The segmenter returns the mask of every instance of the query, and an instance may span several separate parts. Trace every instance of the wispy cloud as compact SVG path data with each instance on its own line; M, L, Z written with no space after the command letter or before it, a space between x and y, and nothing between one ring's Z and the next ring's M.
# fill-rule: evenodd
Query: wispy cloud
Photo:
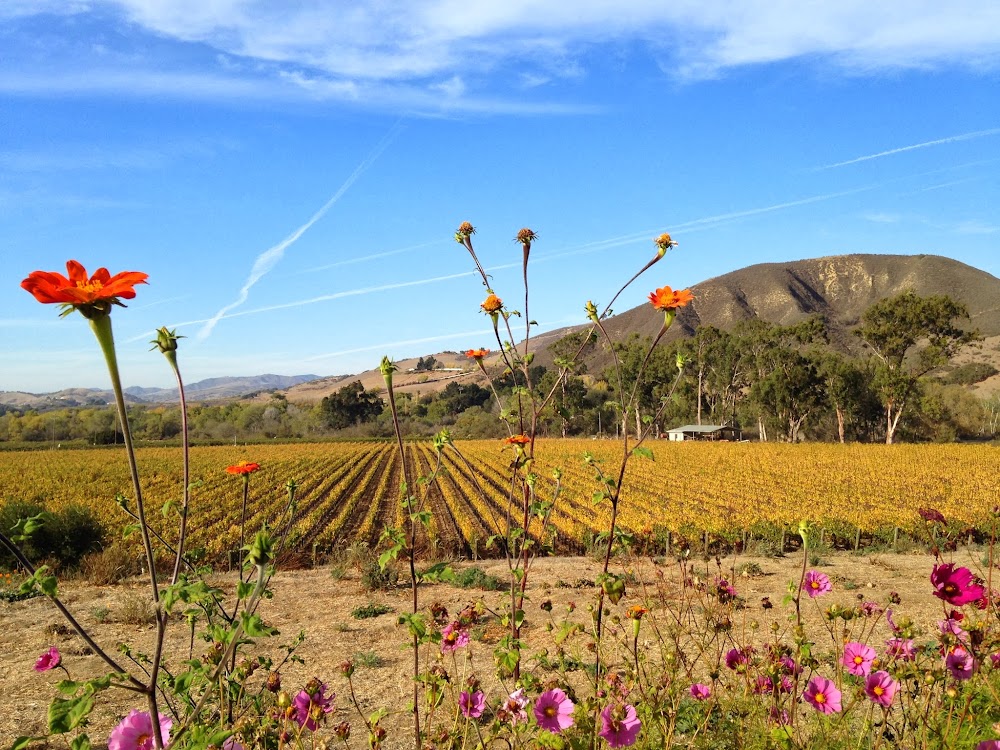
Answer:
M901 215L883 212L872 212L863 214L863 218L868 221L881 224L894 224L900 222L902 218Z
M305 223L280 242L259 255L255 261L249 276L241 289L237 299L219 310L213 317L206 322L196 335L197 341L204 341L212 332L217 323L232 310L241 305L248 299L251 288L255 285L280 262L286 250L327 213L355 182L378 158L381 154L403 129L398 122L357 167L331 198Z
M411 252L415 250L442 244L441 240L434 240L393 250L381 252L360 257L348 258L335 262L314 267L298 272L299 274L311 273L354 264L362 263Z
M533 87L576 78L623 55L646 54L670 76L691 79L717 77L729 69L796 59L857 74L883 70L957 65L981 69L1000 65L1000 5L992 0L955 0L951 3L845 0L834 3L801 3L748 0L739 3L639 0L560 3L531 0L473 3L445 0L418 2L355 0L347 11L340 0L305 0L276 4L267 0L207 0L198 3L155 0L105 0L91 3L48 0L5 0L0 15L20 24L35 12L46 14L45 38L63 40L68 53L46 57L49 69L18 63L34 54L31 40L17 43L12 65L0 79L0 92L77 95L86 92L232 99L244 97L353 102L362 107L396 107L427 111L580 111L564 102L522 101ZM76 17L60 23L70 13L103 20L116 14L123 22L113 36L94 32ZM150 56L146 66L113 62L117 43L127 52L141 46ZM545 85L545 96L554 96L555 86ZM182 46L170 50L163 40Z
M941 145L992 136L1000 134L1000 128L988 129L961 134L896 148L858 157L843 161L816 167L814 171L819 171L841 167L868 161L915 150Z

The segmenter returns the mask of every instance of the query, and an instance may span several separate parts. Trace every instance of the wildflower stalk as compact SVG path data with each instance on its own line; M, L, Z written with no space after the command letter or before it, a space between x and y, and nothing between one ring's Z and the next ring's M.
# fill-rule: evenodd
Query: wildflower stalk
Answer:
M382 360L380 367L387 390L391 416L402 466L404 500L408 513L408 561L411 580L411 614L415 616L418 611L418 578L415 567L416 522L414 515L415 511L410 501L409 490L411 486L407 462L393 389L393 374L397 367L386 355ZM419 635L413 631L412 638L413 672L412 709L415 749L420 750L421 745L419 694L420 655L419 650Z
M118 412L135 496L141 536L145 552L153 601L156 608L157 642L163 644L167 615L160 607L160 598L155 565L155 560L143 500L134 448L117 361L110 315L104 314L89 317L88 321L99 343L107 365ZM158 719L157 682L162 644L153 660L148 684L145 689L153 733L154 748L161 750L164 746L161 728Z

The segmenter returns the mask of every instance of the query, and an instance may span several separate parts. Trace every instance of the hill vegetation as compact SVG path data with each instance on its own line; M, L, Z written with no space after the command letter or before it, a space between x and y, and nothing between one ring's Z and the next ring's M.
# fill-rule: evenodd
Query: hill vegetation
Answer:
M943 441L993 437L1000 420L1000 279L938 255L846 255L780 264L758 264L696 285L694 303L680 310L677 321L654 352L635 422L659 402L681 356L685 371L657 431L687 423L731 424L762 440ZM194 439L222 442L301 438L390 436L391 424L381 405L382 379L378 369L356 375L291 384L270 378L258 392L238 400L212 401L207 397L234 383L208 382L192 391L191 428ZM559 382L558 397L544 415L540 434L559 436L612 435L628 426L612 405L617 389L631 387L612 378L609 366L615 354L623 361L626 382L660 323L658 312L646 304L609 318L604 325L619 343L614 354L604 346L589 345L577 368ZM444 352L401 362L396 389L403 429L413 436L428 436L444 425L460 438L501 437L503 429L479 368L458 352ZM933 348L918 330L903 351L892 354L895 372L907 375L892 386L906 391L901 412L887 407L886 361L858 332L879 302L908 293L920 299L947 299L955 303L946 317L961 345ZM121 440L111 407L82 395L67 408L43 410L26 404L0 406L0 443L17 444L46 441L103 444ZM549 391L558 376L554 361L581 343L582 326L538 336L532 383L540 393ZM172 405L138 403L129 408L137 438L149 441L173 440L180 432L180 411ZM495 376L501 402L520 384L487 356L485 364ZM131 389L138 398L151 398L151 389Z

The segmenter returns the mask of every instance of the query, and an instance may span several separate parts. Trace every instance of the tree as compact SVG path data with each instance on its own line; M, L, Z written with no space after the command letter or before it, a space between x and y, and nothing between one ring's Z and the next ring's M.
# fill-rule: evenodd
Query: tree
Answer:
M872 352L876 360L874 384L884 409L887 444L892 444L901 418L918 389L919 379L934 369L946 363L966 345L981 338L976 331L962 330L955 321L969 319L967 307L945 295L921 297L910 290L894 297L881 300L864 312L860 325L854 332Z
M376 391L366 391L360 381L355 381L321 400L320 408L323 419L327 426L334 429L339 429L374 420L382 413L383 404Z

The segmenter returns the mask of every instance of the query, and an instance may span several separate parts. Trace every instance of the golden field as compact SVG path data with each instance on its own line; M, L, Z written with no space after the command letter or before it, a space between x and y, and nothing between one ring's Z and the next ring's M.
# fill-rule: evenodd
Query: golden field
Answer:
M656 442L650 445L655 460L632 456L621 499L620 526L648 541L665 538L667 530L686 536L738 539L743 532L795 528L803 518L842 536L920 526L917 508L934 507L959 526L982 526L1000 499L999 449L991 445L862 445ZM305 554L324 554L359 540L375 546L382 528L404 522L400 501L400 463L394 444L374 442L197 447L192 449L192 547L202 547L215 558L238 546L243 479L226 474L226 466L245 460L261 463L261 470L250 476L249 529L266 522L279 526L290 479L297 483L297 504L289 540ZM436 482L417 484L417 495L433 515L426 548L454 554L487 554L485 540L504 526L513 453L499 441L462 441L445 450ZM74 503L92 507L108 528L118 529L131 521L114 501L119 492L134 506L124 450L56 450L0 453L1 498L36 501L53 510ZM562 469L562 488L552 516L555 551L579 551L590 532L604 530L611 509L606 502L594 504L595 471L582 460L587 452L607 475L617 476L623 446L615 441L539 439L534 470L538 500L552 499L552 469ZM177 504L181 496L181 451L177 448L140 448L137 455L147 510L153 524L171 538L174 511L160 512L166 502ZM433 445L429 441L406 444L413 476L429 475L437 461Z

